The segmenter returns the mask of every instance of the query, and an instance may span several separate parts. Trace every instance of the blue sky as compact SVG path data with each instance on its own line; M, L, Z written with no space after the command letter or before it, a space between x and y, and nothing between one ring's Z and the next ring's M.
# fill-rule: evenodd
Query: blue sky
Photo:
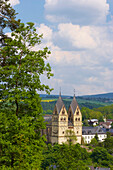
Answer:
M11 3L15 10L19 13L18 16L23 22L34 22L36 26L37 30L39 34L43 33L43 38L41 46L36 46L34 50L38 50L46 46L51 50L51 54L48 60L51 65L52 69L54 73L54 77L49 81L42 76L42 82L48 84L55 89L51 94L58 94L61 86L63 96L64 95L73 95L74 88L76 91L76 95L95 94L100 93L113 92L113 0L50 0L10 0Z

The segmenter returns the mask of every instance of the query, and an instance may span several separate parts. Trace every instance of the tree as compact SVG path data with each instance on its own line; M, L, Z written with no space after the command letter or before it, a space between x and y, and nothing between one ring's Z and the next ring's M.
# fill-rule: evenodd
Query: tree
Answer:
M98 140L97 142L96 138L95 138L91 139L91 140L90 144L95 147L96 146L98 145Z
M41 108L39 95L37 94L37 90L44 91L44 90L49 93L51 90L47 85L41 84L40 77L45 71L48 79L52 76L51 72L51 68L49 64L50 63L45 64L45 59L47 59L47 54L51 54L50 53L46 47L44 50L35 51L31 49L37 44L39 45L41 41L42 35L38 35L35 28L33 23L29 23L25 26L24 24L20 24L19 28L14 32L12 34L12 38L6 40L7 46L3 48L2 49L0 53L1 54L0 59L0 90L1 98L3 99L1 103L1 107L3 110L3 106L9 113L9 110L13 111L16 115L20 117L21 115L29 113L29 115L34 116L38 115L36 114L38 113L42 113ZM8 108L8 103L10 103L10 105Z
M83 122L84 126L89 126L88 121L86 118Z
M113 123L112 121L111 128L112 130L113 128Z
M99 141L98 134L96 133L94 138L98 141L97 142Z
M42 153L44 145L45 145L44 142L45 141L44 137L40 137L40 133L39 129L42 128L44 128L44 124L42 124L42 117L39 118L34 122L33 118L26 116L25 116L20 119L14 114L6 113L0 113L0 169L4 169L3 168L5 165L5 169L11 168L18 169L31 169L40 168L41 162L43 159ZM36 128L37 126L37 133L35 132Z
M18 26L20 22L20 18L19 20L16 20L16 12L11 6L9 2L9 0L1 0L0 3L0 27L1 25L0 32L0 46L4 46L4 39L8 38L7 37L4 32L4 30L7 26L11 31L14 31Z
M69 146L70 146L77 141L77 138L74 131L70 130L66 130L65 137L67 139Z
M3 164L7 170L10 167L21 169L27 168L30 169L35 168L39 168L43 158L42 154L42 150L44 145L45 138L42 136L41 138L41 129L45 128L45 125L43 121L42 113L41 100L36 90L45 91L48 93L52 90L47 85L41 84L40 76L45 72L48 79L52 76L51 69L49 63L45 64L45 61L50 53L47 48L47 47L42 50L34 51L33 48L35 45L39 45L41 42L42 35L38 35L35 28L33 23L27 23L27 26L21 23L15 31L16 32L12 32L10 39L5 39L6 46L1 48L0 55L0 98L2 99L0 103L0 157L1 157L0 161L1 169L3 169Z
M108 151L110 154L113 154L113 137L107 137L104 142L104 146Z
M96 147L93 151L91 155L92 159L94 163L98 163L101 167L101 165L107 167L109 167L109 165L112 165L113 161L113 156L110 155L105 148L100 147Z

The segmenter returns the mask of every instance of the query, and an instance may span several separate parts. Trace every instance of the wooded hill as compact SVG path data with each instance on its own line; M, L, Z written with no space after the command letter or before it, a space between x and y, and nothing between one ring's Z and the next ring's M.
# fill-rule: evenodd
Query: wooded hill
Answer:
M82 112L83 117L83 121L85 119L92 118L96 118L100 120L102 120L104 116L110 119L112 119L113 117L113 93L108 93L106 94L100 94L96 95L84 96L76 97L77 101ZM42 104L43 109L43 113L46 114L52 114L54 107L58 98L58 95L41 95L42 99L41 106ZM67 110L69 110L68 109L73 97L71 96L62 96L63 101Z

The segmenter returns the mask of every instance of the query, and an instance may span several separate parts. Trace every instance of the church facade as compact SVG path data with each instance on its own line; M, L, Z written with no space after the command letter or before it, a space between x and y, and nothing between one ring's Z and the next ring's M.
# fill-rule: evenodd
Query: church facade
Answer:
M66 131L70 130L73 131L77 138L76 144L77 143L81 144L82 132L82 115L78 104L76 100L75 95L74 96L72 101L69 107L68 112L65 107L65 106L61 97L61 95L59 95L59 97L55 105L52 116L45 116L44 118L47 123L46 128L46 129L42 131L42 134L45 134L47 139L47 143L52 143L52 144L56 143L60 144L65 143L67 142L66 133Z

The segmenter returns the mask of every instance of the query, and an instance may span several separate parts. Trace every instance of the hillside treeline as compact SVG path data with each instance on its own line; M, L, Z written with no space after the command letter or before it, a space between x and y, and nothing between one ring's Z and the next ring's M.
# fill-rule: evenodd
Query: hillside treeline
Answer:
M99 120L100 121L104 120L102 119L106 117L108 119L113 119L113 105L112 105L101 107L96 108L97 106L97 104L94 104L94 105L91 103L85 102L87 103L81 104L79 104L80 108L81 108L82 116L83 120L88 119L92 119L94 118ZM53 102L42 102L41 104L43 109L43 113L46 114L52 114L53 111L56 103L56 101L51 101ZM63 101L67 110L68 110L70 103L70 101L65 101L65 100Z

